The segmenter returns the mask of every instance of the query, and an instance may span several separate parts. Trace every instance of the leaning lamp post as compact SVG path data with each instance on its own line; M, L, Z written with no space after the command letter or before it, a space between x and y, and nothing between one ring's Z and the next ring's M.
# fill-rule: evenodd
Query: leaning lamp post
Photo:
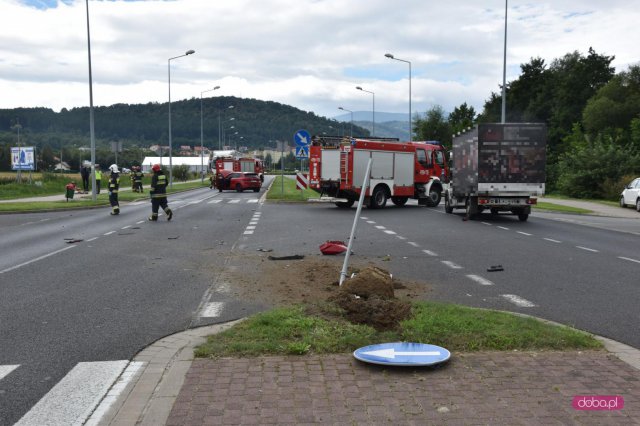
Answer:
M411 62L409 61L394 57L394 55L390 53L385 53L385 57L395 60L407 63L409 66L409 131L410 143L412 140L412 107L411 102L412 98L411 87Z
M371 91L366 90L359 86L357 86L356 89L365 92L372 94L373 99L372 114L372 138L375 134L375 93Z
M171 60L190 55L196 52L193 50L187 50L185 54L174 57L168 59L168 92L169 98L168 107L169 109L168 113L169 135L169 185L172 189L172 181L173 183L172 174L172 141L171 104L171 91L170 68Z
M201 182L203 182L204 178L204 174L203 145L203 139L204 141L203 134L203 94L212 91L214 91L220 88L220 86L215 86L214 88L206 90L201 92Z
M351 114L350 132L350 137L353 137L352 131L353 123L353 111L346 109L341 106L337 108L339 109L348 112Z

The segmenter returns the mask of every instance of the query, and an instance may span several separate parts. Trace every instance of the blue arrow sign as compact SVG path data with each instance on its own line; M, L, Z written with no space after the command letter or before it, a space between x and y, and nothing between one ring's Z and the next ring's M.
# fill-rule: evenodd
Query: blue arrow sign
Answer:
M311 137L308 131L302 129L297 131L294 135L294 141L297 146L306 146L310 145L311 141Z
M357 349L353 354L355 358L361 361L374 364L398 366L425 366L437 364L447 361L450 357L450 352L446 349L439 346L419 343L400 342L372 345Z
M296 158L301 159L305 159L309 157L308 152L308 146L296 146L295 149L296 155L295 153Z

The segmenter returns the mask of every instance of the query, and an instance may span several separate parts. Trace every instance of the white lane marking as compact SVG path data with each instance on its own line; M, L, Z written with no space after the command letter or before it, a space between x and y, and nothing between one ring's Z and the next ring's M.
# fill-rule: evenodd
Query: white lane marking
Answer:
M599 250L593 249L586 247L580 246L576 246L576 248L587 251L597 253L599 252Z
M415 242L408 242L408 244L413 246L417 248L419 247L419 244Z
M491 281L480 276L476 275L466 275L468 278L476 282L481 285L488 286L493 285L495 284Z
M384 232L391 235L395 235L397 233L391 230L384 230Z
M0 381L14 370L20 366L18 365L0 365Z
M517 233L527 236L532 236L532 234L520 231L517 231Z
M245 230L243 234L245 235L249 235L254 233L254 231L250 230Z
M136 222L136 224L141 224L147 222L145 220L141 220L141 221Z
M223 200L219 199L214 199L210 201L207 203L209 204L219 203Z
M385 226L377 225L374 227L381 230L387 229L386 228Z
M371 224L375 224L377 222L368 220L367 223Z
M0 274L11 271L30 264L46 258L62 252L73 248L77 246L71 245L55 251L44 255L33 259L18 265L13 266L4 270L0 271Z
M561 241L556 240L549 238L544 238L544 240L555 243L561 243Z
M206 318L214 318L219 317L222 311L224 304L223 302L210 302L205 305L200 316Z
M117 231L111 231L106 233L102 234L105 236L106 236L110 235L116 232Z
M248 224L250 225L257 225L258 223L259 222L255 222L253 221Z
M257 203L260 201L257 199L250 199L246 202L249 203Z
M196 200L189 203L191 204L198 204L206 200L207 199L199 199L201 200Z
M87 240L87 242L91 242L96 240L100 237L94 237L92 238Z
M260 216L262 213L258 211L254 212L254 215Z
M361 219L366 220L368 220L370 218L362 216L361 215Z
M531 302L516 295L508 294L504 294L500 296L520 307L535 307L536 305Z
M438 254L432 251L428 250L422 250L423 252L424 253L430 256L432 256L437 257L438 255Z
M509 228L501 226L497 226L497 228L504 230L509 230Z
M442 261L440 262L453 269L463 269L463 267L451 261L448 261L444 260L446 261Z
M228 203L231 204L238 203L241 201L238 199L232 199L231 201L230 199Z
M120 361L84 362L78 364L59 382L28 412L17 422L15 426L70 425L82 425L127 366L128 360Z
M396 234L397 238L398 238L402 240L406 240L407 238L403 236L397 235Z
M492 224L490 223L485 222L481 222L483 225L492 226Z
M620 259L629 261L637 263L640 263L640 260L635 259L631 258L623 257L619 256L621 257L617 257Z
M122 230L127 229L131 227L131 225L127 225L127 226L121 228Z
M246 229L249 230L255 230L256 228L256 226L247 226Z
M99 405L94 411L89 419L85 422L83 426L97 426L113 404L117 401L119 397L137 374L140 369L146 365L146 362L130 362L126 369L120 376L117 381L109 390L106 396L102 400Z

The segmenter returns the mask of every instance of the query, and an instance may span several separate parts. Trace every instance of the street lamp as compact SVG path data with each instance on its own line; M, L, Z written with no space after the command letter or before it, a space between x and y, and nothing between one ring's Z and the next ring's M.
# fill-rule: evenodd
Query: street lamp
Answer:
M212 89L206 90L202 92L201 93L201 180L203 183L204 177L204 173L203 154L203 103L203 99L202 101L203 94L212 91L216 90L220 88L220 86L216 86Z
M234 128L234 126L229 127L231 128L226 129L223 127L221 128L222 136L222 140L223 142L226 141L226 135L225 137L226 130L229 130ZM232 121L236 120L234 119L236 118L232 117L230 119L222 121L222 124L229 123ZM220 149L222 148L221 146Z
M169 181L169 185L172 189L172 136L171 113L171 98L170 81L171 83L170 76L170 66L171 60L175 59L196 53L194 50L187 50L185 54L174 57L168 59L168 85L169 103L168 107L169 107L168 117L169 129L169 175L170 173Z
M409 131L410 143L412 140L412 111L411 102L412 98L411 87L411 62L406 60L401 59L394 57L394 55L390 53L385 53L385 57L395 60L407 63L409 64Z
M353 111L346 109L340 106L338 109L349 112L351 115L351 122L350 133L350 137L354 136L352 135L353 117Z
M371 91L366 90L359 86L357 86L356 89L365 92L369 93L373 95L373 99L372 118L372 138L375 134L375 93Z
M219 112L219 127L218 125L219 131L219 149L220 151L222 147L221 143L224 139L224 131L222 127L221 114L221 112ZM228 109L233 109L234 107L235 106L231 105L226 108ZM227 121L230 121L234 119L235 118L230 118L232 119Z
M87 29L88 51L89 88L90 102L90 134L91 152L92 198L94 202L97 200L95 166L96 159L95 154L96 147L95 146L94 117L93 99L92 82L91 50L90 36L89 13L89 9L88 0L86 0Z
M508 0L505 0L505 18L504 41L503 66L503 75L502 94L501 117L501 122L503 125L506 121L506 60L507 38L507 20Z

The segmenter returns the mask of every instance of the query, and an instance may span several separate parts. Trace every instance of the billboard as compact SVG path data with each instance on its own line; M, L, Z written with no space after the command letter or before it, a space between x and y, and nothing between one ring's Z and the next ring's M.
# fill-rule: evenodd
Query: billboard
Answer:
M11 156L12 170L25 170L34 171L36 166L35 161L35 147L11 147Z

